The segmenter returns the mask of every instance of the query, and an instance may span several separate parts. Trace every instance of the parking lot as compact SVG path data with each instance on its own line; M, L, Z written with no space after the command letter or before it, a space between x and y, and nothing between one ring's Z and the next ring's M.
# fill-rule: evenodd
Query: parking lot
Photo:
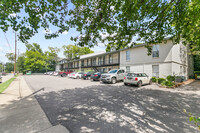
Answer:
M152 89L158 86L152 85L143 86L139 88L134 86L124 86L122 82L115 84L103 84L99 82L93 82L89 80L73 79L64 78L45 75L32 75L30 76L24 76L27 83L34 91L38 90L44 87L45 91L40 92L35 96L42 108L53 125L61 124L67 128L71 133L88 132L122 133L145 132L181 132L185 133L192 132L198 132L197 128L192 124L194 123L188 121L188 116L182 111L185 109L197 116L199 115L200 106L199 99L200 101L200 96L195 94L186 94L178 92L164 91L160 89Z

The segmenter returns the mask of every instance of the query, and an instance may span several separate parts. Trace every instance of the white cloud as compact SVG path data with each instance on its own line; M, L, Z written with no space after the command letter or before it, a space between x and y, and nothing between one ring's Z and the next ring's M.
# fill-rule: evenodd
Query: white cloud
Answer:
M66 35L67 33L68 35L68 31L64 31L62 34Z
M0 46L0 52L4 51L3 50L2 46L1 48Z
M114 37L117 33L110 34L106 32L107 33L100 33L100 34L102 37L102 39L106 39L108 37Z
M113 12L115 8L116 7L112 6L110 8Z
M18 15L15 13L10 14L11 17L16 17Z
M98 43L98 46L101 47L105 47L105 44L103 43Z

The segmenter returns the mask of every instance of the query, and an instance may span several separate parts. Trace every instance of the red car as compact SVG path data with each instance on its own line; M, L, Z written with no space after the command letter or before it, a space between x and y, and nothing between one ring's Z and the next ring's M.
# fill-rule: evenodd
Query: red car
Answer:
M65 77L69 74L73 72L72 70L68 70L64 72L59 72L59 75L61 75L61 77Z

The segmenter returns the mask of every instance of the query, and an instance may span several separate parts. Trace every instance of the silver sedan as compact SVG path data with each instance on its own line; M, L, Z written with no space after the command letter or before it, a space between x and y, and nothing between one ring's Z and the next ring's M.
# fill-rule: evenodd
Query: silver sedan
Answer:
M124 85L138 85L136 86L140 87L145 84L152 84L152 80L151 77L150 77L144 73L131 73L131 72L127 74L124 78Z

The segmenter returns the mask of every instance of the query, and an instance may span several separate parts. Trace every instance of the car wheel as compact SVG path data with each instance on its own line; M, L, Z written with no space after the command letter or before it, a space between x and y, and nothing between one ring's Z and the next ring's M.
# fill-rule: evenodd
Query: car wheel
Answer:
M142 82L140 80L137 84L138 87L141 87L142 86Z
M112 78L111 81L112 84L115 84L116 82L116 78Z
M80 79L79 75L78 77L77 75L77 79Z
M63 77L66 77L66 74L63 74Z
M126 86L129 84L125 83L123 84Z
M149 83L150 86L152 84L152 80L150 80Z

